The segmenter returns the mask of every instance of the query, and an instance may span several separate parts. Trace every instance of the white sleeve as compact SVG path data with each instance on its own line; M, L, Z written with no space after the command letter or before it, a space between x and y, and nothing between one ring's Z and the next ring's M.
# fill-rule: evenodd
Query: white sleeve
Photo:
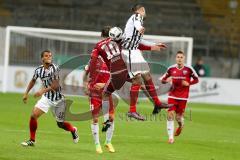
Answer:
M138 31L143 28L142 23L142 19L143 19L141 15L140 14L136 14L134 18L134 22L133 20L134 24L134 26Z
M54 64L53 65L53 77L52 75L53 80L58 80L59 78L59 73L60 71L59 66L58 66Z
M37 70L37 68L34 72L34 74L32 78L32 79L36 80L39 76Z
M188 66L191 70L192 71L192 75L191 76L198 78L199 77L195 70L192 66Z

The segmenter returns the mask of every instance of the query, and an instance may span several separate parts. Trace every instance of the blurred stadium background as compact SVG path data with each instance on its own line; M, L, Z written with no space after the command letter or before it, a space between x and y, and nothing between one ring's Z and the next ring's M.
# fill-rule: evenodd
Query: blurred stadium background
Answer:
M166 42L170 48L162 53L146 53L145 57L150 61L158 62L167 67L174 62L173 56L177 50L181 49L188 53L189 58L187 63L194 66L200 58L203 62L205 74L200 78L200 83L192 87L190 102L197 102L201 104L189 103L198 122L189 123L191 129L197 136L195 137L189 133L183 139L183 143L175 148L180 149L177 153L178 157L168 154L166 159L185 159L217 159L235 159L240 158L236 150L240 148L239 137L231 134L240 133L236 123L239 119L239 113L240 99L238 91L240 87L240 0L122 0L4 0L0 0L0 92L16 92L21 93L25 90L27 83L32 77L33 68L40 64L39 54L41 50L49 49L53 51L57 63L62 63L75 56L83 55L82 65L87 62L86 54L90 54L95 42L99 40L99 31L106 25L118 26L123 28L130 14L130 7L137 2L144 4L147 12L147 18L144 24L146 28L145 34L152 35L147 38ZM0 158L5 159L9 156L16 160L17 155L13 156L10 152L11 144L20 142L27 132L23 131L18 139L15 135L21 129L27 130L28 117L26 111L30 114L30 109L20 110L17 106L22 106L20 94L0 93L1 102L0 107L1 114L12 112L12 106L22 115L12 115L13 119L17 117L24 117L17 127L13 122L6 122L7 115L1 117L2 127L9 126L8 130L3 130L0 141L8 144L3 151L10 151L6 154L1 153ZM28 27L40 29L48 28L62 33L47 32L19 31L12 31L8 40L6 35L8 26ZM67 78L65 83L77 86L81 84L79 71ZM123 131L118 131L118 143L123 143L128 138L133 145L127 146L133 150L135 144L133 137L121 137ZM146 138L141 134L139 141L144 149L144 143L153 142L150 137ZM138 159L156 159L157 157L146 151L146 157L139 155ZM192 147L191 154L187 156L181 152L185 146ZM207 139L196 141L201 135L200 131L205 130L204 125L208 125L204 135ZM138 124L129 132L134 135L144 124ZM30 159L27 151L18 159ZM39 148L43 152L47 152L49 148L46 144L42 144L44 148ZM49 124L43 130L42 135L48 135ZM5 135L15 140L10 143L4 140ZM88 151L93 148L88 144L90 140L84 140ZM153 73L162 74L157 69L151 65ZM153 123L152 133L158 129L157 123ZM144 102L142 112L150 112L146 106ZM212 141L214 136L223 141ZM120 113L125 113L127 109L126 105L125 110L121 108ZM222 146L213 151L214 145ZM228 121L214 121L215 118L221 120L228 119ZM6 42L10 42L9 47L6 51ZM10 56L6 63L6 53ZM209 153L207 149L212 150L213 156ZM150 147L159 147L156 143L152 146ZM218 107L218 104L224 104L225 106ZM222 128L221 124L225 124L226 128ZM118 147L123 152L125 148ZM81 126L87 128L89 124ZM21 153L21 150L17 149L17 153ZM187 52L190 46L191 53ZM32 100L29 107L34 104ZM203 149L200 145L208 147ZM119 127L124 130L124 125ZM165 147L161 142L160 147ZM191 158L197 154L197 158ZM11 101L14 97L19 98ZM131 160L136 157L130 156ZM52 121L47 119L46 123ZM210 119L211 123L207 120L201 119ZM232 151L231 145L235 147ZM132 155L131 153L122 156ZM81 135L87 137L91 135ZM76 146L74 151L78 151ZM224 152L229 149L229 153ZM219 134L215 135L216 130ZM119 156L114 158L121 159ZM67 147L71 149L72 145ZM59 157L55 155L50 157Z
M193 58L193 64L199 56L203 57L205 63L210 70L210 76L215 77L236 78L240 78L240 67L238 62L240 61L239 33L240 17L238 0L183 0L170 0L166 1L158 0L151 0L137 2L142 2L146 7L147 11L147 19L144 25L147 27L146 34L155 35L180 36L194 37ZM117 25L123 28L129 15L130 6L138 1L128 0L103 0L105 1L97 0L37 0L0 0L0 24L3 28L0 30L4 32L4 27L9 26L20 26L52 28L78 30L99 31L105 25ZM30 59L32 62L26 62L32 65L38 64L38 56L31 57L26 53L18 57L26 60ZM72 46L75 52L71 54L89 53L89 50L81 49L81 46ZM1 50L4 40L3 33L1 33ZM14 64L14 55L10 60ZM3 56L3 52L1 52L1 57ZM24 50L19 48L18 50Z

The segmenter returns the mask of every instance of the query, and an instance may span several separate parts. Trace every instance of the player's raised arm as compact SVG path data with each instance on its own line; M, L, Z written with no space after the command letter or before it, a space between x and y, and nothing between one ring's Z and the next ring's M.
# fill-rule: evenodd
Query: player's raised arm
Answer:
M143 39L141 39L139 46L139 48L137 49L143 50L147 50L158 51L162 51L160 50L165 49L168 47L163 43L157 43L153 42Z

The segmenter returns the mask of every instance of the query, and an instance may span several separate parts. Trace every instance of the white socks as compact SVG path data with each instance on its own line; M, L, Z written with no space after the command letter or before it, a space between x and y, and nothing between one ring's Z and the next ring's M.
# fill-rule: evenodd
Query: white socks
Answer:
M99 139L99 127L98 123L93 123L92 125L91 123L91 128L93 137L95 142L95 144L100 144Z
M102 110L104 117L104 121L105 123L108 119L109 121L109 101L103 101L102 104ZM113 136L114 128L114 122L110 122L111 125L108 129L106 133L106 143L111 143L111 140Z
M169 139L174 139L174 122L172 119L171 121L167 121L167 131L168 133Z
M93 123L92 125L91 123L91 128L93 137L95 142L95 144L100 144L99 137L99 127L98 123ZM104 117L104 122L106 122L109 118L109 101L103 101L102 104L102 110ZM106 143L111 143L111 140L113 136L114 128L114 122L110 122L111 126L108 129L106 133Z
M111 122L111 125L108 129L106 133L106 143L111 143L112 135L113 137L114 127L114 122Z
M102 111L104 118L104 122L106 122L109 118L109 101L102 101Z

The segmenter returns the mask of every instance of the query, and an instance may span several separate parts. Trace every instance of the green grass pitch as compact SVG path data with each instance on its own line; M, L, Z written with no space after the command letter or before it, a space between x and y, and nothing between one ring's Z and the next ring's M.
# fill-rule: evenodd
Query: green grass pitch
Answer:
M148 159L152 160L156 159L161 160L235 160L240 159L240 107L219 105L195 104L189 104L186 113L185 127L182 134L176 138L175 143L171 145L167 143L166 122L165 118L166 112L164 111L154 120L149 118L148 121L142 122L126 119L125 114L129 107L121 101L117 110L115 126L115 133L112 141L117 153L108 153L104 147L103 154L99 155L95 153L95 148L90 129L90 121L78 122L73 122L78 128L80 139L79 144L73 144L70 134L58 128L52 115L50 112L39 119L38 131L36 137L37 142L35 147L24 148L19 144L24 140L28 139L28 123L31 110L36 101L31 95L27 105L23 104L21 100L22 94L0 94L0 95L0 150L0 160L50 160L55 159L60 160L103 159L116 160L114 159L125 160L135 160ZM74 112L82 112L87 111L89 107L87 99L72 97L67 97L74 100L73 109ZM153 107L151 103L147 102L141 102L138 106L139 113L150 115ZM102 145L105 139L105 135L100 133Z

